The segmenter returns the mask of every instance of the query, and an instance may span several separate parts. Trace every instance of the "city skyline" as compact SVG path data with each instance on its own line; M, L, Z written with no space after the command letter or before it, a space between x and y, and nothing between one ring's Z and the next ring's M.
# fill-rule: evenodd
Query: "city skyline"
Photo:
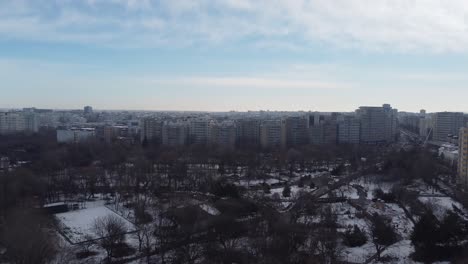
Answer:
M98 109L209 111L240 111L255 110L347 112L355 110L357 106L390 103L401 111L468 111L464 98L468 96L467 82L468 29L468 5L462 1L399 1L370 3L363 1L233 1L133 1L129 0L97 1L49 1L42 3L34 1L5 1L0 8L0 75L3 88L0 100L0 108L17 108L33 106L40 108L69 109L81 109L85 105L91 105Z

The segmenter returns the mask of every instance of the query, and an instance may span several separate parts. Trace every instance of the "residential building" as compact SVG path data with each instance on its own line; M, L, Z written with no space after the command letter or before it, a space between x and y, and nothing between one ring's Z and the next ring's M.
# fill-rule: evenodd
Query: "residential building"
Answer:
M398 132L397 113L397 109L392 109L390 105L386 104L381 107L374 107L364 106L356 110L356 114L360 121L360 142L366 144L371 144L386 143L393 142L396 137Z
M232 121L224 121L219 123L215 121L211 121L209 129L209 144L227 148L234 148L236 141L236 124Z
M140 125L141 126L140 131L140 139L142 143L145 139L148 141L155 141L161 144L162 140L163 121L152 117L148 117L141 120Z
M93 112L93 108L90 106L85 106L83 112L84 110L84 114L87 115L92 114Z
M108 143L112 142L117 139L130 138L131 135L130 135L128 126L122 125L107 125L103 127L103 137L104 141Z
M433 129L433 121L432 116L428 115L424 115L426 116L420 118L419 121L419 136L423 137L425 140L426 138L430 139L432 135Z
M256 119L241 119L237 121L237 141L240 146L258 146L260 142L260 120Z
M338 123L338 143L343 144L343 143L352 144L359 144L360 140L360 120L358 119L354 116L344 116Z
M195 118L190 120L189 123L189 139L191 144L195 144L204 145L207 143L209 126L211 120L208 118L203 117L199 118Z
M299 146L308 144L309 140L308 138L309 120L308 116L292 116L286 118L285 122L286 128L286 144L289 146Z
M329 144L337 144L337 114L328 115L317 113L315 113L309 117L309 123L310 125L308 131L309 143L316 145Z
M91 139L95 137L95 129L93 128L72 128L70 129L58 129L57 132L57 142L60 143L79 143L84 142Z
M38 131L38 120L36 114L32 112L0 112L0 134L10 134L14 133L27 132L32 133Z
M275 120L266 120L261 123L260 130L260 143L263 148L275 148L279 147L284 148L286 145L286 130L285 121L281 119Z
M433 134L432 139L435 141L447 142L449 136L454 135L458 135L459 131L464 125L464 114L460 112L438 112L433 115Z
M170 121L166 121L163 125L162 130L162 143L163 145L172 146L182 146L187 144L187 140L189 135L188 132L188 127L186 123L181 121L175 122Z
M458 168L457 183L465 188L468 188L468 127L464 127L460 129L459 134L459 147L458 164Z

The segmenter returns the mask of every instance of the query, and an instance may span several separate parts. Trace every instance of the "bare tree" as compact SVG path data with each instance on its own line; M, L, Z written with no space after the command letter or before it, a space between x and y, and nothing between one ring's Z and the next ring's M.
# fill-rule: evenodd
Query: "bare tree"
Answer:
M48 263L53 260L57 252L56 247L56 241L51 232L47 232L47 222L45 218L26 210L19 210L10 212L3 226L1 234L1 240L6 249L6 255L13 263L22 264L43 264Z
M127 230L125 222L120 218L113 215L109 215L104 217L98 218L95 221L93 228L95 234L100 238L101 238L100 243L105 250L107 254L107 260L110 264L111 259L119 245L121 245L125 240L125 234Z
M396 242L398 238L394 228L390 225L388 220L381 216L376 213L371 218L372 227L371 225L372 241L377 252L377 257L380 261L381 253L386 247L391 245Z
M340 251L337 241L338 237L337 228L337 220L336 216L332 211L330 207L326 207L322 213L322 218L320 223L320 227L321 226L317 232L316 238L318 243L317 242L316 248L322 263L336 263L338 257L339 249Z
M139 243L139 252L143 253L146 257L146 262L149 264L150 262L150 258L152 250L154 246L154 240L152 237L152 235L154 231L151 224L142 224L138 226L138 230L136 233L137 238Z

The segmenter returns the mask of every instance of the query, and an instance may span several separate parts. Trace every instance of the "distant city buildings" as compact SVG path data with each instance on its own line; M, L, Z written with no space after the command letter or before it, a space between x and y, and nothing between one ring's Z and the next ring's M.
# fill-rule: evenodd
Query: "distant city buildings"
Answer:
M89 115L93 113L93 108L90 106L85 106L83 110L84 110L84 115Z
M461 113L442 112L438 113L427 113L424 109L417 113L399 112L387 104L380 106L362 106L354 112L342 113L258 111L217 113L177 112L94 111L90 105L80 110L63 110L57 111L45 109L25 108L21 111L0 112L0 134L31 132L37 132L40 126L46 129L58 129L57 141L62 142L79 142L92 136L101 141L111 143L118 140L174 146L193 145L209 145L227 148L299 148L306 145L363 144L387 144L395 141L399 132L399 126L427 139L458 144L458 130L467 118ZM85 129L94 129L93 134Z

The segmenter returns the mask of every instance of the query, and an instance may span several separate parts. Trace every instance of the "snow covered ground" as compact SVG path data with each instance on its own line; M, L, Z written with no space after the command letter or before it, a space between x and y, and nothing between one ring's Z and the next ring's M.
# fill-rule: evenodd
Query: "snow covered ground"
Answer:
M136 230L135 226L130 222L124 218L114 212L105 206L104 205L104 201L99 201L97 202L87 203L87 208L79 210L56 214L56 218L60 221L61 228L61 232L73 243L78 243L97 238L93 231L93 227L95 220L101 217L105 217L111 215L113 215L121 219L125 222L126 226L127 232L131 232Z
M434 215L440 220L443 218L447 211L455 209L454 208L454 206L466 213L466 210L462 209L465 208L459 203L453 200L452 198L448 197L419 197L418 199L425 204L432 208L434 212Z
M357 189L349 185L344 185L335 191L336 196L341 197L342 195L350 199L359 199L359 195Z
M354 185L358 185L362 186L367 193L367 198L370 199L374 199L373 194L376 189L381 189L385 192L390 192L395 183L387 182L379 182L374 178L378 176L372 177L367 176L369 177L363 177L353 181L349 184Z

